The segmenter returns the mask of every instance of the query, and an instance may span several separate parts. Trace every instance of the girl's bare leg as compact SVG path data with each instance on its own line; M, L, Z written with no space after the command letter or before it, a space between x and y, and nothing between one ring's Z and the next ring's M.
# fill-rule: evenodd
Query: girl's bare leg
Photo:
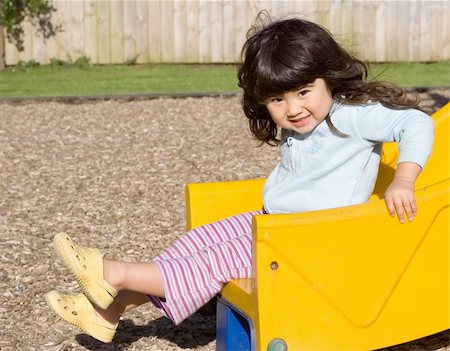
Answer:
M124 313L135 307L143 304L149 302L147 294L159 297L165 297L162 281L159 269L154 262L134 263L104 259L104 279L115 288L120 291L114 299L110 306L106 310L93 306L99 315L108 321L115 324Z
M161 275L158 266L153 262L131 263L127 262L104 259L104 279L115 288L118 290L127 290L143 294L146 294L164 298L165 294Z
M113 324L117 323L122 315L129 310L133 308L146 303L149 302L148 296L144 294L132 291L126 290L121 290L118 294L114 299L110 306L105 310L100 309L94 305L96 312L103 318Z

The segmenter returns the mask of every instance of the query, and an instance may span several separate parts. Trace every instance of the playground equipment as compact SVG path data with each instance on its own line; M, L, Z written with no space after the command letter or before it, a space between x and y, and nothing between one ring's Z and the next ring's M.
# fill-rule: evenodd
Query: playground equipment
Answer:
M388 215L382 196L394 173L398 152L395 144L385 144L376 188L369 202L361 205L303 213L275 215L258 215L253 218L253 279L234 279L224 287L218 299L217 312L217 351L260 350L277 351L372 350L410 341L449 329L450 324L449 293L449 215L450 191L449 138L450 102L433 115L436 127L435 143L432 155L416 184L416 197L419 213L414 222L402 224ZM188 227L192 228L238 213L262 208L262 193L263 179L231 182L194 184L187 185L186 195Z

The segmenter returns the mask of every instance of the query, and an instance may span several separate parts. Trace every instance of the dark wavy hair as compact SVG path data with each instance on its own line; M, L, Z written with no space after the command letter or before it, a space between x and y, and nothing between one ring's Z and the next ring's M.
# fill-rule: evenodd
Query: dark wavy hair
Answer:
M392 83L368 80L368 64L352 56L339 45L328 31L315 23L297 18L272 21L266 12L261 12L256 19L261 23L252 27L249 31L241 55L241 62L238 72L239 85L243 90L243 98L242 103L244 112L248 119L251 133L259 140L270 145L278 145L280 141L277 137L278 131L277 125L272 120L264 102L269 97L293 90L311 83L318 78L322 78L331 90L332 98L336 101L348 104L362 104L372 102L379 102L388 108L399 109L417 107L419 98L411 98L403 90ZM331 129L335 134L345 136L334 128L328 115L326 120Z

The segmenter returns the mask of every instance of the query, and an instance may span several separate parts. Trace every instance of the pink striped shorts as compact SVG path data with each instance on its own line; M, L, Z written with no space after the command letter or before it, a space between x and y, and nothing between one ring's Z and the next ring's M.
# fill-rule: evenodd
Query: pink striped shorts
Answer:
M254 211L241 214L203 226L193 229L182 236L153 260L159 267L162 277L166 296L164 299L149 295L151 301L169 318L177 325L191 315L206 303L219 292L224 284L234 278L250 278L252 273L251 244L251 225L253 216L263 211Z

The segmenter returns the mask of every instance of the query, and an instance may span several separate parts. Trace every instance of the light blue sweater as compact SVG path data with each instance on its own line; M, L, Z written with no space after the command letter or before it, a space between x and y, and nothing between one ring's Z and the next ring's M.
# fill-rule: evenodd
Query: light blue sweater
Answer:
M334 103L330 114L333 125L348 137L341 137L333 134L324 120L309 134L300 134L287 130L282 130L281 160L266 181L263 192L264 208L269 213L289 213L339 207L366 202L373 191L378 173L382 143L396 141L399 148L399 163L406 161L416 163L423 168L432 150L434 127L432 119L421 111L412 109L404 110L394 110L384 107L380 103L354 106Z

